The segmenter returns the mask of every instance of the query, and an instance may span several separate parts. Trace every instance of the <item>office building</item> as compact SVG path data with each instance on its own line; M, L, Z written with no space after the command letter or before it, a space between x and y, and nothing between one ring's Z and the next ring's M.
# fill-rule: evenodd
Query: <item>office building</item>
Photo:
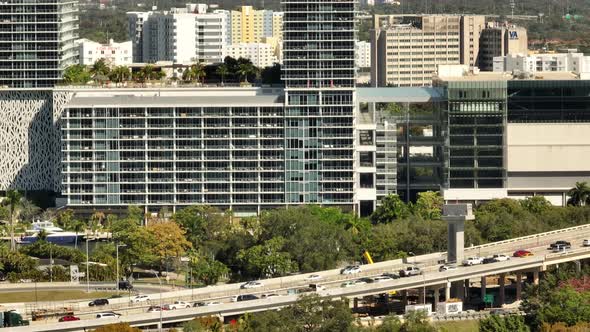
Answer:
M61 80L63 71L66 67L78 63L78 49L75 41L78 37L78 0L29 0L27 1L8 1L0 2L0 65L0 86L5 86L18 88L31 87L51 87Z
M584 74L590 72L590 57L583 54L574 51L566 53L529 54L531 55L511 54L494 58L494 72L513 72L528 73L532 74L546 72L572 72L580 74Z
M504 56L511 54L519 54L524 55L528 53L528 40L526 28L510 24L494 22L489 22L486 27L481 33L480 42L480 49L478 65L479 69L483 71L493 71L494 57Z
M133 60L134 63L142 63L144 58L143 53L143 34L144 24L148 19L153 12L128 12L126 13L128 24L128 36L132 42Z
M273 66L273 64L278 63L278 59L275 55L274 50L271 44L261 43L240 43L238 44L232 44L227 46L227 50L226 55L232 57L236 59L243 58L250 59L255 66L261 68Z
M478 38L484 22L484 16L434 15L375 15L373 29L371 33L372 54L371 59L372 64L371 81L373 86L396 86L403 87L431 85L433 76L437 71L437 66L444 65L466 63L473 67L476 63L475 59L478 53Z
M108 44L102 44L86 39L80 39L76 41L79 46L80 64L85 65L91 65L101 59L104 59L106 63L112 66L116 66L127 65L133 63L132 41L128 41L120 43L116 43L111 39Z

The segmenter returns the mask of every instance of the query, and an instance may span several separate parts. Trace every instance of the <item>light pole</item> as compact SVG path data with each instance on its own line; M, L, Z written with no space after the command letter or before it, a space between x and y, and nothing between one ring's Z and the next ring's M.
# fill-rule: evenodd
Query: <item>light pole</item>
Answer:
M89 293L90 292L89 287L89 259L88 240L88 235L86 231L86 275L87 289L87 293Z
M126 247L126 245L124 244L116 244L116 286L116 294L119 295L119 247Z
M162 332L162 313L163 309L162 304L162 285L161 280L158 275L156 271L152 270L151 271L155 276L157 279L159 283L159 294L160 298L159 299L159 312L160 316L159 321L160 319L159 328L159 332Z

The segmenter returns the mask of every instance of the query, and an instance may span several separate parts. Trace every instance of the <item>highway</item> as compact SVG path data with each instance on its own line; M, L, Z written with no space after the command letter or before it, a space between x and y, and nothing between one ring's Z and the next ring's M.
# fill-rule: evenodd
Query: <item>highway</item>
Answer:
M199 315L220 315L224 316L248 312L276 309L294 303L298 295L286 295L289 289L304 286L310 283L322 284L326 289L317 293L326 298L358 297L392 291L433 286L447 287L450 282L518 271L544 270L548 266L570 261L590 258L590 247L581 247L582 240L590 237L590 224L571 228L473 247L465 248L465 257L474 256L486 256L501 253L511 256L516 249L527 249L534 253L534 256L523 258L512 258L508 261L467 267L459 267L455 270L439 272L440 261L446 257L446 253L436 253L413 257L408 260L394 260L361 266L363 272L353 275L341 275L339 270L315 272L323 279L316 281L304 280L309 274L262 280L264 286L256 289L246 290L240 289L240 284L230 284L187 290L162 293L163 303L170 303L175 300L200 301L218 301L224 303L217 305L167 311L162 313L164 323L176 322L189 320ZM76 331L99 326L117 321L129 322L135 326L156 325L159 321L159 313L146 313L149 303L129 305L129 298L112 299L110 305L98 308L87 307L87 301L75 303L77 316L81 317L82 321L62 323L34 322L32 326L26 327L12 328L11 331ZM372 283L344 288L339 286L344 282L364 277L376 276L386 272L395 272L414 263L422 267L423 275L377 283ZM233 303L228 302L230 297L241 294L267 294L274 293L284 295L272 298ZM565 253L553 253L546 248L557 240L566 240L572 242L572 250ZM118 319L93 319L96 312L114 311L124 315ZM152 304L159 304L159 294L149 294Z

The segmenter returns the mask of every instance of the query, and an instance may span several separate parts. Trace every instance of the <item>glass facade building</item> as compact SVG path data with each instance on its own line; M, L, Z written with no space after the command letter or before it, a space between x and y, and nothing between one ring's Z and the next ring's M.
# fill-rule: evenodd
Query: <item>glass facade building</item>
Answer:
M355 65L356 15L357 5L356 0L282 0L284 13L283 24L283 79L285 83L285 196L286 204L318 203L351 206L354 201L354 125Z

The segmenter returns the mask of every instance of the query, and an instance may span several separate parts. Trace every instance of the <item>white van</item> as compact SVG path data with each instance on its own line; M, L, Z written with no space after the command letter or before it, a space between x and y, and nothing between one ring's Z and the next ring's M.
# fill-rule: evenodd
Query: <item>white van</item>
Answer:
M102 313L97 313L96 316L97 319L102 318L119 318L121 315L117 313L111 312L104 312Z

